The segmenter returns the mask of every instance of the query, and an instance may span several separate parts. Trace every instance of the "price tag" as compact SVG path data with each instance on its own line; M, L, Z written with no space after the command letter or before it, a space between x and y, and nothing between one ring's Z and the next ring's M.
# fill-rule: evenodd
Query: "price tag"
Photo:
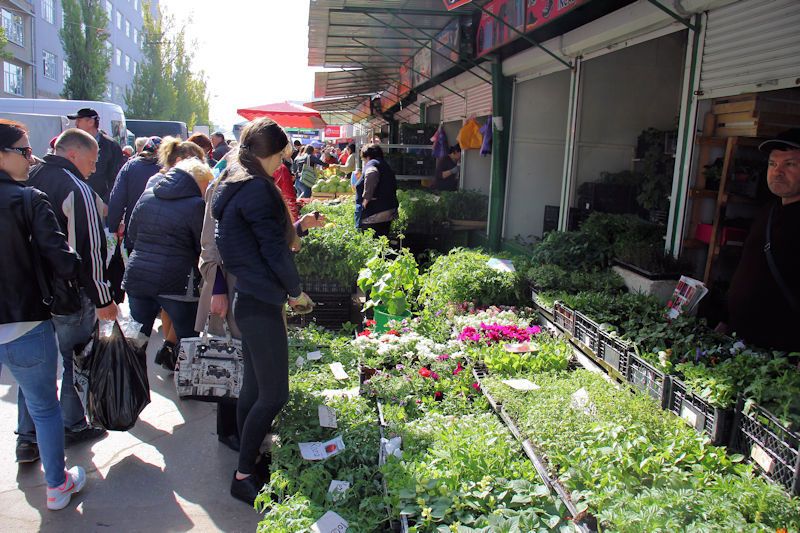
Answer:
M507 380L504 380L501 382L514 389L524 391L528 391L537 390L541 388L541 387L527 379L511 379Z
M751 457L766 473L771 474L774 469L775 463L774 459L767 454L758 444L753 444L750 454Z
M340 435L326 442L317 442L299 443L301 455L304 459L313 461L324 460L339 453L345 449L345 445Z
M309 361L313 361L322 359L322 355L321 351L315 351L311 352L308 352L305 358Z
M437 203L439 202L441 198L438 196L434 196L431 198L432 202ZM418 164L421 164L421 162L418 162Z
M332 511L328 511L316 522L311 527L311 531L314 533L342 533L346 532L349 526L348 522L336 513Z
M299 356L296 361L296 366L301 368L305 364L306 360L301 356Z
M346 380L350 378L344 369L342 364L340 362L336 362L329 365L332 372L336 380Z
M684 401L681 407L681 411L680 416L691 426L698 430L702 429L705 419L704 415L693 406Z
M333 499L336 500L342 496L350 487L350 482L336 480L332 480L328 489L328 493L331 494Z
M588 392L585 388L581 388L572 395L571 404L573 408L581 410L585 410L589 404L589 396Z
M512 261L511 260L495 258L492 258L485 263L491 268L498 271L503 272L508 272L512 273L516 271Z
M320 425L321 427L332 428L338 428L337 420L335 411L331 408L325 405L318 405L318 413Z

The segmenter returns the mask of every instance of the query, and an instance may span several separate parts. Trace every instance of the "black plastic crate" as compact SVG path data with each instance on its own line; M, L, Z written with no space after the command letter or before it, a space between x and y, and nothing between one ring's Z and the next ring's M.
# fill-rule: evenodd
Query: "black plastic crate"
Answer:
M574 337L578 342L582 344L594 354L598 355L599 328L597 323L587 317L577 310L575 313L575 330Z
M308 314L300 315L290 315L287 321L291 324L305 326L311 323L315 323L318 325L327 329L336 330L341 329L342 325L351 320L351 312L352 300L350 292L334 293L320 293L305 291L308 295L316 304L312 312Z
M766 478L784 487L791 494L800 496L800 433L789 430L769 411L755 404L745 414L744 409L744 399L740 398L736 411L732 446L754 463L756 470Z
M317 279L301 278L301 286L306 293L325 294L335 294L340 296L344 294L352 294L355 290L355 283L348 286L343 285L338 282L330 280L321 280Z
M659 404L662 408L666 407L669 397L670 381L670 377L655 368L635 353L629 353L627 380L633 387L653 397Z
M557 301L554 304L553 314L556 325L561 329L571 335L575 335L575 311L569 308L561 302Z
M706 401L690 391L684 383L673 377L671 381L670 394L668 409L678 415L699 432L703 432L709 435L713 445L729 445L733 423L733 409L722 409L712 406Z
M435 169L435 161L432 156L428 155L406 154L403 163L404 175L425 176L433 176Z
M405 154L398 152L390 152L385 154L384 155L384 160L394 172L398 175L405 175L405 169L404 164Z
M628 376L629 355L632 350L631 346L617 338L612 336L604 331L600 331L599 335L598 350L597 354L605 363L611 367L624 379Z

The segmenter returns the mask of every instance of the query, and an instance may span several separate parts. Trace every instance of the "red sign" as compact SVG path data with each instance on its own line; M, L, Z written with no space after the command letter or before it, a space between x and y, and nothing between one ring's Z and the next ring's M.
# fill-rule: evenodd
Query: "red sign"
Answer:
M447 10L452 10L471 2L473 0L443 0L444 3Z
M480 57L518 38L519 34L512 30L509 26L516 28L519 32L527 33L542 27L561 16L588 2L590 0L553 0L530 2L526 0L493 0L484 6L486 10L503 20L505 24L486 13L482 14L477 34L477 56Z
M341 126L326 126L324 130L324 136L326 139L339 138L341 135Z

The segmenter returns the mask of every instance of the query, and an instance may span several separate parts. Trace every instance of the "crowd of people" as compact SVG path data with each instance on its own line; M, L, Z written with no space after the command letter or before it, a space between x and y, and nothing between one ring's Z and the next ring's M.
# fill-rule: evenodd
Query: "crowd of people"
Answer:
M16 460L20 463L42 462L47 483L47 509L63 509L87 481L82 466L66 467L64 447L101 438L107 430L92 426L73 384L73 357L92 339L99 321L114 321L121 315L118 305L127 300L131 318L141 326L140 338L148 340L160 315L164 339L153 362L173 372L182 338L196 337L201 330L223 335L226 328L242 342L244 375L238 400L220 402L216 428L220 442L239 452L239 464L231 482L231 496L251 504L268 477L270 457L260 453L261 445L288 396L288 346L285 317L286 307L305 311L314 304L303 291L293 256L309 229L326 224L319 212L300 216L298 200L309 196L318 170L334 164L351 177L356 199L356 226L386 235L397 213L396 180L378 145L370 144L358 151L352 143L339 153L293 143L281 126L264 117L245 126L238 144L226 142L222 134L196 134L187 139L150 137L139 139L125 150L98 128L100 118L93 109L82 109L72 117L76 124L53 140L49 152L40 158L33 155L25 124L0 120L0 225L6 237L0 246L2 301L0 305L0 363L11 371L19 386ZM63 364L61 395L55 385L59 353ZM118 257L122 266L117 274L112 267Z

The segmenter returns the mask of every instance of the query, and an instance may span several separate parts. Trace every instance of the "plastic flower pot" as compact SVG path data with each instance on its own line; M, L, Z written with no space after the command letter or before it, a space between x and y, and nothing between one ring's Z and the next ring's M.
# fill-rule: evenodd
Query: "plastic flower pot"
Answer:
M388 313L386 307L382 306L376 306L374 309L374 319L376 323L372 330L381 333L388 331L388 323L393 320L399 320L397 321L412 317L411 313L407 311L401 315L393 315Z

